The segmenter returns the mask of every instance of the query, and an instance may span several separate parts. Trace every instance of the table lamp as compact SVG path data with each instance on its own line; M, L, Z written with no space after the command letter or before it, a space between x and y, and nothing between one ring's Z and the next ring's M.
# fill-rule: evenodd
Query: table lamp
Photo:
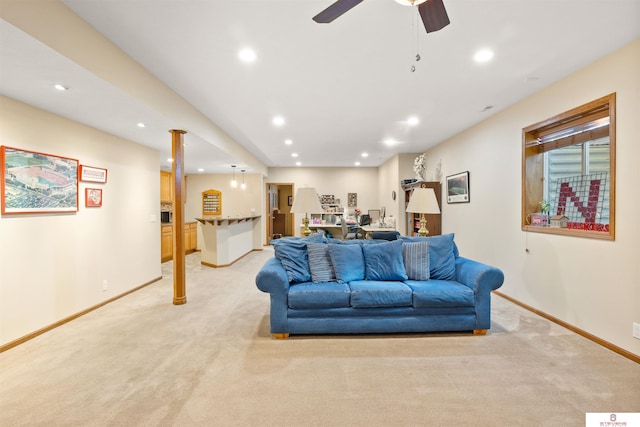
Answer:
M321 206L317 192L316 192L315 188L304 187L306 188L299 188L296 193L291 209L291 212L296 213L304 213L305 217L303 220L304 227L302 233L307 238L312 232L308 225L309 225L308 213L321 213L323 210Z
M414 189L412 193L408 204L406 210L407 213L420 213L420 222L421 226L418 232L419 236L426 237L429 233L426 227L426 223L425 214L439 214L440 212L435 192L432 188L426 188L420 187Z

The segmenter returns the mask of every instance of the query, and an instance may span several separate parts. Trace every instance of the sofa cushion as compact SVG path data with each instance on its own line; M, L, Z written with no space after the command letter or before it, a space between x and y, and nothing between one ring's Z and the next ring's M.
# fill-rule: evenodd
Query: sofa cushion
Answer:
M474 306L474 293L472 289L464 285L454 281L433 280L427 281L405 281L405 284L411 288L413 292L413 307L418 308L455 307Z
M329 251L337 280L343 283L347 283L356 280L363 280L365 276L365 264L361 245L357 244L329 244Z
M450 232L450 234L428 237L430 268L430 278L442 280L455 280L456 276L455 258L454 251L454 234Z
M350 306L350 297L351 291L348 285L344 283L332 282L326 282L322 283L306 283L298 284L289 288L288 297L288 304L289 308L297 309L318 308L345 308Z
M426 239L424 239L419 241L403 242L402 251L403 260L408 279L413 280L427 280L430 278L429 255L428 251L429 247Z
M362 247L365 263L365 276L367 280L396 280L401 281L407 279L402 254L402 241L396 240L394 241L385 241L379 244L362 245Z
M311 279L314 282L327 282L336 280L334 269L331 260L329 252L328 244L322 243L307 243L308 257Z
M311 280L310 270L308 260L307 243L319 243L323 242L324 238L322 234L314 234L306 238L288 237L287 238L275 239L270 242L275 251L275 255L281 262L287 272L289 281L293 283L307 282Z
M454 241L454 233L428 237L408 237L400 236L404 242L413 242L427 239L429 248L430 279L455 280L456 276L455 259L457 255L458 251Z
M406 307L412 305L412 292L411 288L402 282L396 281L377 281L368 280L364 281L353 281L348 284L351 290L351 306L356 308L375 307Z

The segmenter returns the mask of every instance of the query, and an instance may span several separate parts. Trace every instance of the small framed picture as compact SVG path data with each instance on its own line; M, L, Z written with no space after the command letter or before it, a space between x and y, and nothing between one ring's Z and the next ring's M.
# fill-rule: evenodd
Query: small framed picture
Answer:
M80 165L80 180L86 182L107 183L107 169L100 168L84 165Z
M469 172L466 171L446 177L447 187L447 203L465 203L470 202Z
M85 207L102 207L102 189L92 188L85 188Z

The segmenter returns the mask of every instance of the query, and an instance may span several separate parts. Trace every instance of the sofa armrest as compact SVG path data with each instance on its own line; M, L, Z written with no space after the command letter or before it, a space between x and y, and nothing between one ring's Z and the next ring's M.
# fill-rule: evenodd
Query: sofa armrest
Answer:
M501 287L504 280L504 275L502 271L495 267L462 257L456 257L456 281L466 285L473 289L475 293L488 293Z
M474 292L476 311L476 325L475 330L485 330L490 328L490 314L491 292L501 287L504 280L504 274L500 269L475 261L462 257L456 257L456 280L461 283L471 288Z
M276 257L267 260L257 275L255 280L258 288L262 291L270 294L270 329L272 334L289 334L288 323L288 301L289 281L287 273L282 264Z
M268 259L258 273L255 280L257 287L263 292L275 294L287 294L289 287L289 282L287 274L282 264L276 257Z

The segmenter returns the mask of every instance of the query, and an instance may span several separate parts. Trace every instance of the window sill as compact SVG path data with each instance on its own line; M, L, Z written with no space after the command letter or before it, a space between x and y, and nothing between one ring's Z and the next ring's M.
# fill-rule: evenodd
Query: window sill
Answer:
M606 240L614 240L614 235L610 232L591 231L571 229L540 226L523 225L522 230L526 232L530 232L548 234L560 235L578 237Z

